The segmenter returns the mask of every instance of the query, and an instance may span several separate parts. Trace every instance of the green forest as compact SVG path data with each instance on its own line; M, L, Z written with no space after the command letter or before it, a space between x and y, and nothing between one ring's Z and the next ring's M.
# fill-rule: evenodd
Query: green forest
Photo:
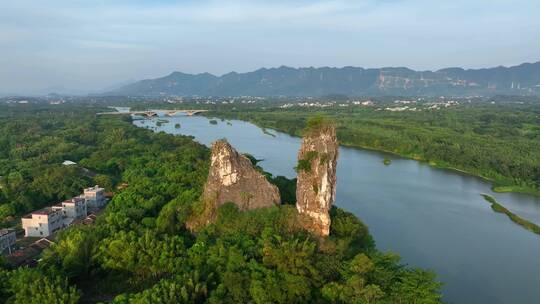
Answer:
M441 303L440 284L432 272L404 266L396 254L378 252L367 227L355 216L338 208L332 208L331 237L321 239L301 229L296 220L296 209L289 204L242 213L231 203L218 208L216 220L195 233L186 229L185 223L191 217L197 216L201 209L199 198L207 175L209 163L209 149L189 137L155 133L132 125L129 118L96 116L103 108L87 105L29 106L0 106L0 174L1 178L0 219L5 227L15 224L20 215L79 193L82 187L99 183L115 194L94 225L70 227L58 234L53 245L44 251L36 268L14 268L0 260L0 303L361 303ZM294 183L282 177L272 178L285 196L290 198ZM62 166L64 160L78 162L78 166ZM82 167L94 173L91 177Z
M540 104L494 104L486 102L479 102L435 110L393 112L381 110L373 107L319 108L293 107L285 110L277 107L243 108L235 105L235 109L222 108L207 114L223 118L247 120L265 128L269 128L295 135L300 136L309 117L323 115L336 121L338 125L337 134L342 145L385 151L405 157L427 162L431 165L439 167L459 170L494 181L494 191L503 191L522 192L540 195Z

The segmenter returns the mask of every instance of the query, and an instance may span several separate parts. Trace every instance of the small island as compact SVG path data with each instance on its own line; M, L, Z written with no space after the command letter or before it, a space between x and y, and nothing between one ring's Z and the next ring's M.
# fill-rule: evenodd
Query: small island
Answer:
M507 215L513 222L523 227L528 230L537 234L540 234L540 226L521 217L512 212L496 201L494 197L486 194L481 194L487 202L490 202L492 210L498 213L502 213Z

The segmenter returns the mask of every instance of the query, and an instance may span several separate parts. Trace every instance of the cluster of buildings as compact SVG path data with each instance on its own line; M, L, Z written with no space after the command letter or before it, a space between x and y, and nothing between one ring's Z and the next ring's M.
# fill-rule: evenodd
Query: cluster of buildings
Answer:
M82 194L78 196L62 202L58 204L35 211L21 218L22 225L25 237L38 237L38 240L30 244L26 244L22 246L17 241L17 233L15 229L0 229L0 254L7 254L7 262L12 265L16 266L25 265L36 265L36 259L44 249L54 243L54 233L71 225L78 224L91 225L96 219L96 214L107 204L108 200L105 195L105 189L97 185L84 189Z
M322 108L338 106L340 107L359 106L368 107L376 105L373 101L369 100L355 100L338 103L337 101L314 101L304 102L290 103L286 103L278 107L285 109L287 108L298 107L309 107Z
M397 104L415 104L418 102L415 100L395 100L394 103Z
M353 106L354 105L367 106L374 106L375 104L374 102L370 100L361 101L357 100L359 101L352 101Z
M197 104L210 104L214 105L219 104L235 104L235 102L243 104L253 104L257 103L257 100L255 99L242 99L238 100L234 98L232 98L228 100L216 101L213 100L199 101L194 102Z
M417 111L417 108L415 107L404 106L402 107L387 107L383 110L394 112L411 111Z
M320 108L331 107L337 104L336 103L335 101L329 101L325 102L317 101L315 102L308 102L290 103L284 104L279 107L282 108L301 107L315 107Z
M461 103L455 100L446 100L442 97L440 101L432 102L426 102L418 103L414 100L397 100L393 103L399 105L406 105L404 106L387 107L383 110L394 112L411 111L434 110L438 110L442 108L447 108L457 106ZM414 107L411 105L417 105Z
M446 108L450 107L457 106L460 104L458 101L452 100L448 100L446 101L445 101L429 103L426 104L428 110L429 109L434 110L438 110L441 108Z
M104 207L108 201L105 195L105 189L97 186L84 189L83 194L55 205L38 210L22 217L22 226L25 232L25 237L47 237L59 230L67 227L77 220L84 220L88 215L88 210L98 210Z
M352 106L365 107L375 107L378 105L386 105L388 106L378 107L375 110L382 111L398 112L409 111L438 110L442 108L447 108L460 105L460 102L456 100L447 100L443 97L433 102L429 102L420 97L415 99L399 99L391 102L387 101L384 101L377 103L371 100L350 100L341 102L333 101L315 101L291 103L286 103L279 106L279 107L284 109L296 107L311 107L322 108L338 106L339 107L348 107Z

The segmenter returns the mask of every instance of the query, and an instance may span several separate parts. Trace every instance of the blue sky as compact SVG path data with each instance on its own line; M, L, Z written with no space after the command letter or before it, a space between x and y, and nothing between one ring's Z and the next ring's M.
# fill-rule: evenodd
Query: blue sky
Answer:
M176 70L190 73L209 72L219 75L230 71L245 72L263 67L290 66L357 66L366 67L405 66L416 69L436 69L453 66L473 68L540 61L540 5L537 0L451 0L430 0L282 1L235 1L110 0L94 1L68 0L0 0L0 93L36 91L60 86L85 91L98 90L128 80L162 76Z

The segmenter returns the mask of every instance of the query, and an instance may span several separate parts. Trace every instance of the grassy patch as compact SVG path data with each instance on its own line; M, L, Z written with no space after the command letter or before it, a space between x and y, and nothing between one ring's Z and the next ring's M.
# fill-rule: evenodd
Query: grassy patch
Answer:
M329 154L327 153L322 153L320 159L319 164L322 165L326 164L328 162L329 158Z
M307 119L306 126L303 133L307 134L319 132L324 129L329 128L335 127L335 122L332 120L326 117L321 115L316 115L318 116L314 116Z
M495 192L502 193L511 192L518 193L522 193L531 195L540 196L540 191L539 189L523 186L511 185L508 185L504 186L495 186L491 189Z
M505 214L515 223L523 227L528 230L540 235L540 226L537 225L513 213L509 210L500 204L491 196L486 194L482 194L485 200L491 203L491 208L496 212Z
M295 169L298 172L303 171L307 172L311 172L311 164L312 160L316 158L318 156L318 152L316 151L310 151L306 153L305 158L299 159L298 163Z

